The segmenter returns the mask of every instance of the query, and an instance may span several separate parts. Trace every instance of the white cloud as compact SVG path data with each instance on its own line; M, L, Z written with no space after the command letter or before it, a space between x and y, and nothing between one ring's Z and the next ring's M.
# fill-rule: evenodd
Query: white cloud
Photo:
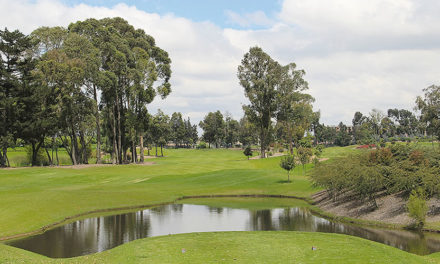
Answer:
M310 0L306 1L288 0L283 2L282 10L280 16L283 21L301 26L310 29L324 31L337 28L343 31L350 31L353 33L381 33L385 31L390 32L417 32L417 28L411 23L413 17L414 3L409 0L371 0L367 1L361 0L338 0L328 1Z
M266 29L256 30L223 29L209 22L196 23L187 18L177 17L173 14L161 15L146 12L125 4L118 4L111 8L85 5L67 6L56 0L0 0L0 25L28 33L40 26L66 26L70 23L91 17L98 18L121 16L137 28L142 28L156 39L157 45L169 52L172 62L172 94L163 101L158 98L149 107L153 113L158 107L168 114L179 111L196 123L209 111L229 111L236 119L242 115L241 105L247 101L236 77L237 67L243 55L252 46L258 45L274 58L282 63L296 62L298 67L307 70L306 78L310 85L310 93L316 98L315 109L321 109L322 121L328 124L336 124L340 121L350 122L355 111L361 111L366 114L373 108L385 109L394 107L411 109L414 104L414 98L422 93L421 89L431 84L439 82L440 40L440 2L435 0L418 1L414 0L334 0L330 1L306 0L284 0L277 21L270 21L263 12L247 14L228 13L231 22L247 27L254 25L265 25Z
M275 21L270 20L263 11L256 11L252 13L239 14L228 9L225 13L227 17L230 24L236 24L242 27L246 27L247 28L253 26L265 26L265 27L273 25Z
M328 120L343 120L350 123L355 111L360 111L366 114L373 108L378 108L384 111L390 108L404 108L412 110L416 95L421 95L421 89L438 81L439 69L431 66L440 60L440 48L436 50L406 50L359 53L348 52L329 55L325 58L306 58L299 63L307 69L313 69L308 75L312 94L316 99L316 106L322 110L322 118Z

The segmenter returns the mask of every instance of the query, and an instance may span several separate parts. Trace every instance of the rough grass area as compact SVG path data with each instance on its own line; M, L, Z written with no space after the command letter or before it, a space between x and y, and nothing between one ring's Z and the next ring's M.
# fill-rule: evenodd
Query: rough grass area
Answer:
M437 255L427 256L418 256L381 244L354 237L335 234L295 232L230 232L196 233L157 237L138 240L123 245L107 251L91 255L69 259L51 259L11 247L0 245L0 263L6 263L106 263L238 263L385 263L438 263ZM312 246L317 249L312 251Z

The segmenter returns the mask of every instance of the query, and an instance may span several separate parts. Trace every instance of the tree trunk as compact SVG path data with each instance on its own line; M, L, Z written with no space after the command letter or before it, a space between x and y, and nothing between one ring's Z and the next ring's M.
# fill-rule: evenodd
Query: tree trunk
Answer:
M3 146L2 151L0 151L0 167L6 167L7 155L6 156L7 151L7 147Z
M55 151L56 155L57 165L58 167L60 165L58 155L58 148L56 148Z
M87 144L84 137L84 133L82 132L80 132L80 141L82 146L81 151L82 149L81 154L80 163L84 164L88 164L88 157L87 148Z
M38 152L42 144L42 142L37 143L37 144L34 142L32 142L32 156L31 165L34 166L40 165L41 164L37 164L37 158Z
M116 94L117 119L118 137L118 148L119 154L118 152L119 160L119 164L122 164L122 143L121 126L121 118L120 113L119 98L118 91Z
M7 167L10 167L10 164L9 159L7 155L7 149L4 155L4 157L7 163Z
M52 136L51 152L51 158L53 162L54 160L54 136Z
M72 138L71 156L73 165L77 165L77 161L76 157L77 153L76 155L77 150L75 149L75 145L73 141L77 139L76 138L74 139Z
M2 151L0 151L0 167L10 167L9 160L7 156L7 146L3 146ZM1 153L2 152L4 153Z
M113 136L113 146L112 163L115 164L119 164L119 160L118 153L119 152L117 148L116 138L117 136L116 132L116 128L115 111L115 106L113 106L112 124Z
M95 106L95 110L96 130L97 138L96 157L96 163L98 164L102 163L101 158L101 142L100 121L98 105L97 96L97 92L96 87L97 86L93 85L94 93Z
M49 162L50 166L53 166L53 163L51 157L47 148L45 147L44 146Z
M137 163L137 158L136 147L135 142L133 139L131 148L132 150L132 161L133 163Z
M37 156L35 148L36 148L35 143L33 142L31 143L32 147L32 151L31 164L32 166L36 166L37 159L36 155Z
M289 148L290 154L293 155L293 139L292 132L290 126L288 126L288 132Z
M143 136L141 133L140 138L140 163L143 163L144 161L144 149L143 140Z
M76 135L73 131L74 131L72 127L72 136L71 135L72 141L71 140L72 146L72 156L74 157L73 164L73 165L77 165L79 161L80 162L79 158L80 152L79 154L79 149Z
M261 158L265 158L265 138L264 131L261 132L260 144L260 148L261 152L260 154Z
M155 145L156 155L156 157L158 157L157 148L157 142Z
M163 157L163 145L161 143L161 157Z
M0 150L0 167L5 167L6 165L5 166L6 163L4 157L2 153L2 150Z
M288 182L290 182L290 169L288 172Z
M72 153L70 148L69 150L69 146L66 135L64 138L61 135L60 137L61 141L62 139L63 144L65 147L66 151L71 159L73 163Z

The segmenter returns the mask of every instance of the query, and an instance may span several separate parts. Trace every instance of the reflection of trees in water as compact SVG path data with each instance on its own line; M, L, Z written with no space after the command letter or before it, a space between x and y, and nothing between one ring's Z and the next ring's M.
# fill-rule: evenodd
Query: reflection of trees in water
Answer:
M322 224L323 220L327 222L326 220L313 216L309 211L303 208L286 208L278 215L279 227L280 230L284 230L307 231L316 231Z
M435 252L439 252L440 250L440 234L436 233L437 234L425 233L427 234L423 234L426 241L429 252L430 253Z
M171 207L173 212L177 212L181 213L183 210L183 204L172 204Z
M250 214L249 225L251 228L251 230L263 230L265 231L270 230L274 230L274 228L272 222L272 215L271 210L259 210L255 211L249 211Z
M94 240L98 245L98 251L102 251L119 245L123 243L148 236L150 225L149 214L144 211L139 211L137 212L124 214L104 217L97 218L96 224L94 228L95 235Z
M175 213L182 214L183 212L184 205L182 204L169 204L167 205L163 205L158 207L154 207L147 210L145 211L149 211L151 213L161 221L161 222L169 218L170 217L172 217L172 213Z
M387 230L381 229L367 228L352 226L348 226L346 232L346 234L363 237L364 238L396 247L403 250L413 253L420 254L427 254L430 252L430 248L434 248L439 246L439 241L428 246L428 242L425 237L423 233L407 231L399 230Z
M86 219L74 222L48 231L43 234L32 237L29 239L16 242L15 246L51 257L70 257L103 251L119 245L123 243L148 236L150 225L149 215L142 211L126 214Z
M220 207L215 207L207 206L210 213L222 214L224 210L224 208Z

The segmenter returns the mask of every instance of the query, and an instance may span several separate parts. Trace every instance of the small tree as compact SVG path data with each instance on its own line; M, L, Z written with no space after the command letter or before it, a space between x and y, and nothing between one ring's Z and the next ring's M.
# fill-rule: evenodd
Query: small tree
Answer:
M321 157L324 147L324 145L320 144L316 146L314 150L314 155L319 158Z
M412 191L407 204L407 208L409 213L409 216L412 217L415 221L415 226L420 229L423 227L428 209L428 207L425 199L425 195L422 189L420 188L416 188L418 189Z
M248 161L249 159L249 157L252 156L253 153L251 147L249 146L247 146L244 151L244 153L243 151L244 155L248 157Z
M297 153L299 157L300 163L302 164L303 170L303 176L305 172L305 165L309 162L311 157L313 154L312 149L310 148L302 147L298 147L297 149Z
M280 162L280 167L284 169L288 172L288 182L290 182L290 171L294 169L296 164L295 163L295 159L293 155L283 156Z

